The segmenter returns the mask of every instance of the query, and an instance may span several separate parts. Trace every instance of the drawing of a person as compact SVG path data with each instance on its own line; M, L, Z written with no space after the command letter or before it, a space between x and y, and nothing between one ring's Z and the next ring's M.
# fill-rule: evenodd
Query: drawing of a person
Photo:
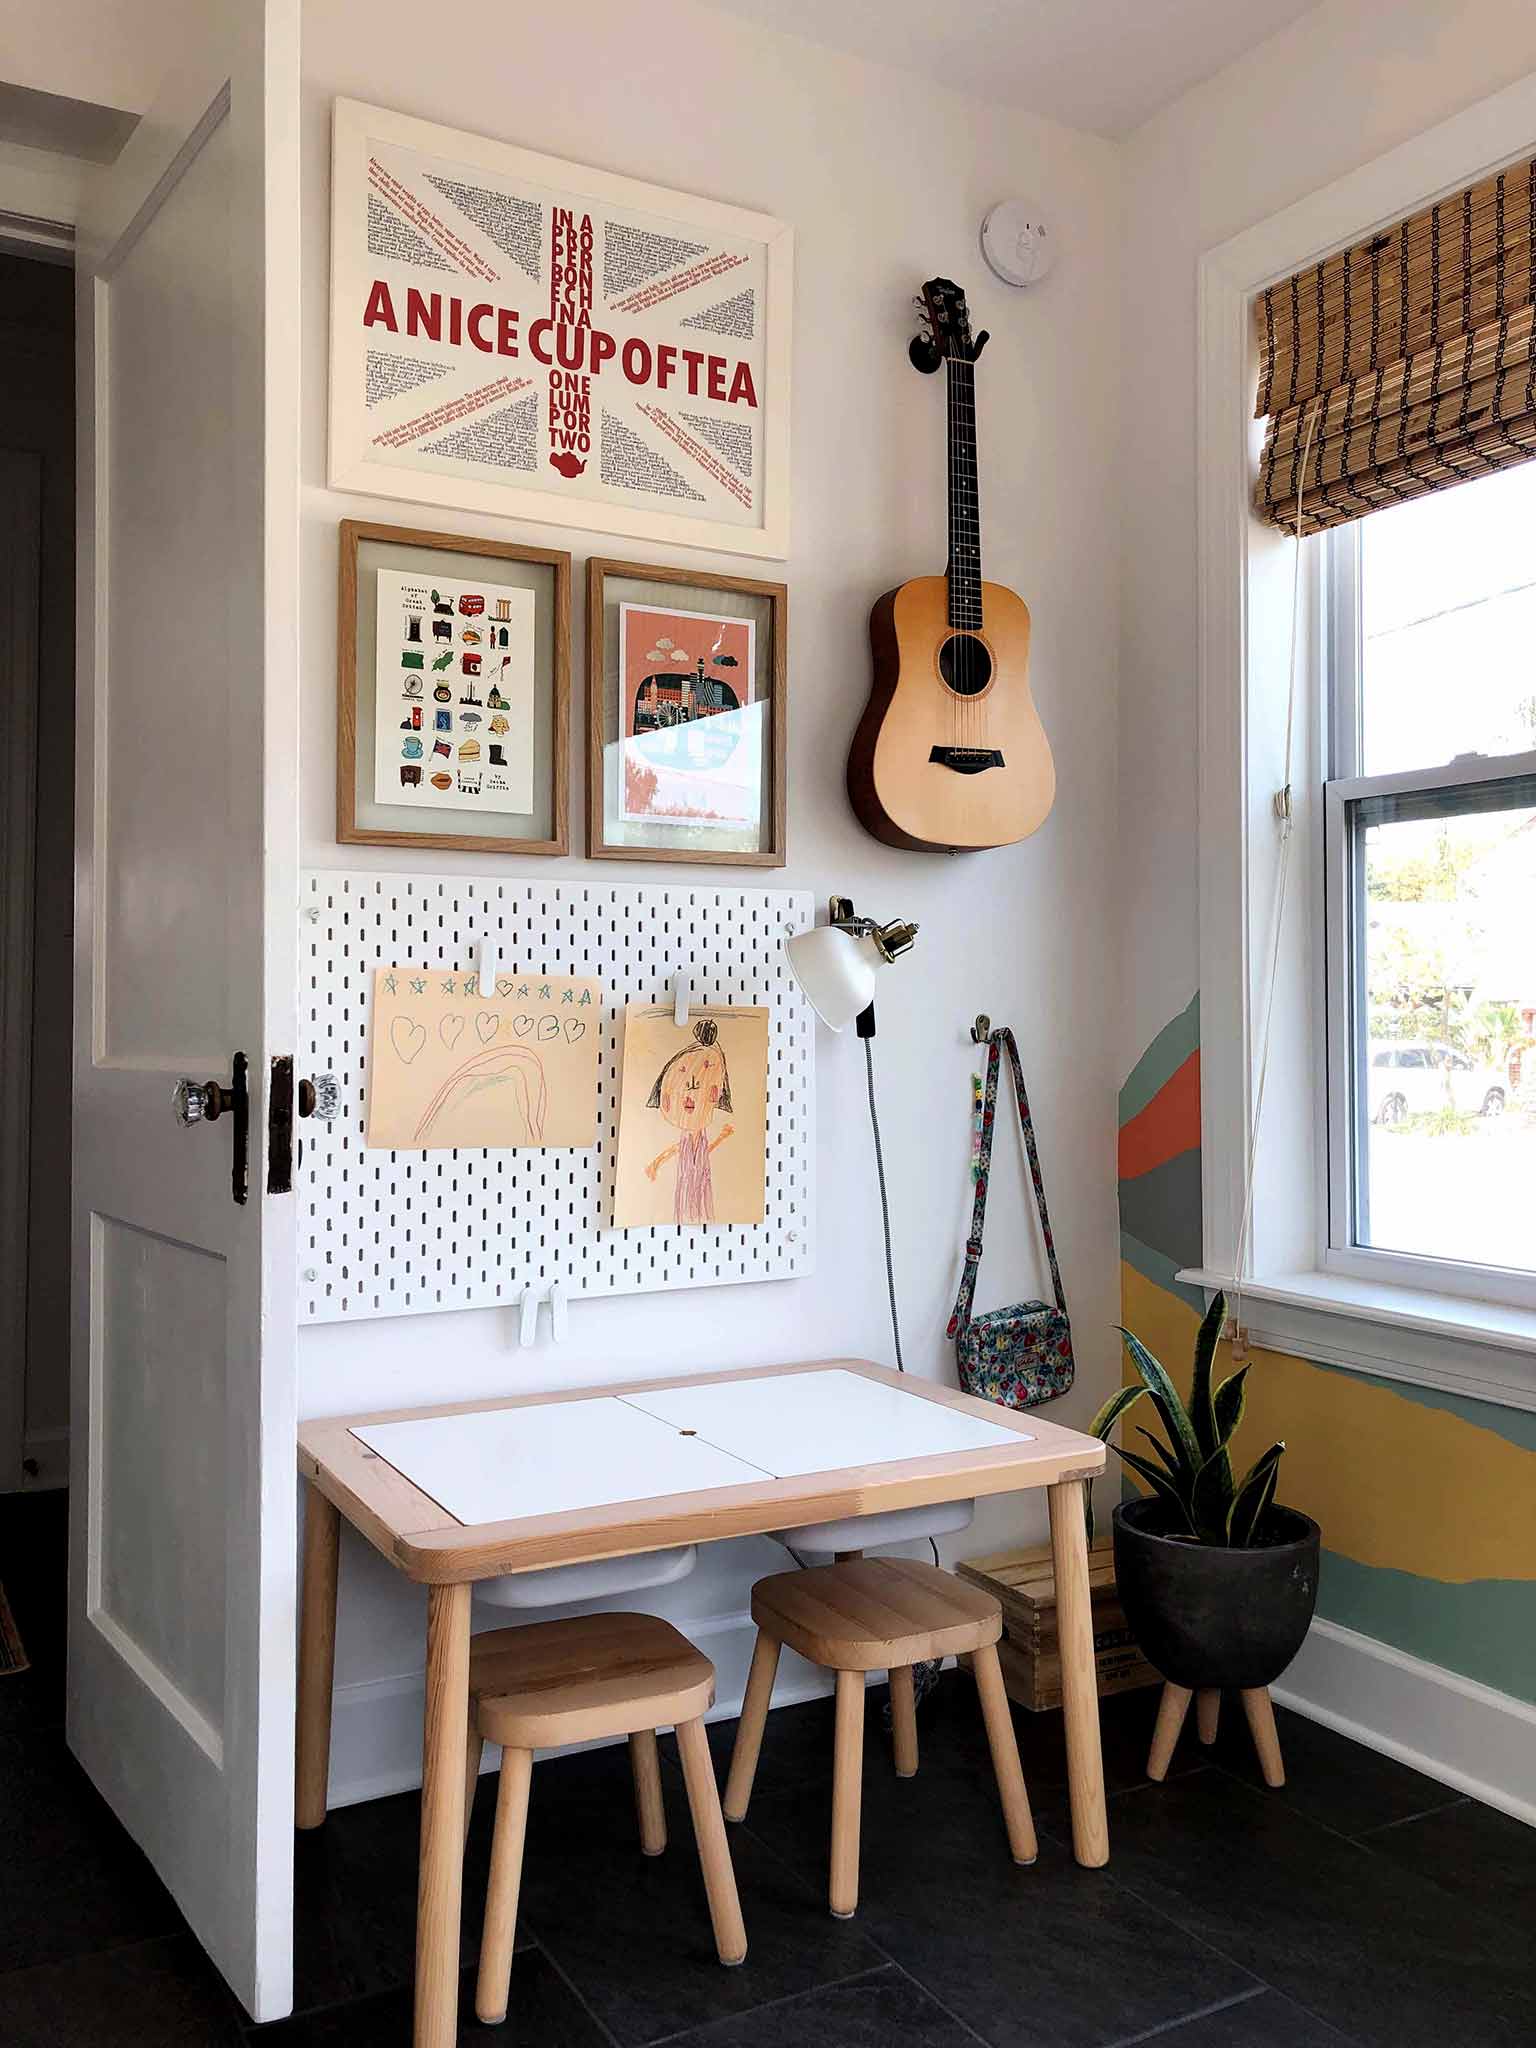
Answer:
M664 1149L644 1170L653 1183L661 1167L675 1156L674 1215L679 1224L702 1224L714 1221L710 1154L734 1134L728 1122L712 1140L707 1133L717 1113L733 1110L725 1052L718 1042L718 1025L707 1017L693 1025L694 1044L673 1055L661 1069L647 1102L681 1133L677 1142Z

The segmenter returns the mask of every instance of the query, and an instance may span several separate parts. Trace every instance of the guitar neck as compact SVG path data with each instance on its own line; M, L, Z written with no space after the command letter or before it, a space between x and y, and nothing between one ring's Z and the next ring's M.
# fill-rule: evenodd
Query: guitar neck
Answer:
M948 507L949 515L948 594L949 624L954 629L979 630L982 624L982 588L974 383L974 363L951 356L947 363L948 405Z

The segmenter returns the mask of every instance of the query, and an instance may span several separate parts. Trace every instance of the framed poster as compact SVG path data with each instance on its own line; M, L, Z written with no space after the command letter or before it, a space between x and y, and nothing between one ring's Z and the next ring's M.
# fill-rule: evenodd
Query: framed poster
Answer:
M426 845L464 850L560 853L567 847L570 556L496 541L345 521L340 528L338 648L338 840L347 843Z
M718 864L782 865L785 858L785 700L787 595L782 585L673 568L595 559L588 563L588 857L655 859Z
M781 558L787 552L792 230L772 217L616 176L344 98L334 102L329 483L334 487L720 550Z

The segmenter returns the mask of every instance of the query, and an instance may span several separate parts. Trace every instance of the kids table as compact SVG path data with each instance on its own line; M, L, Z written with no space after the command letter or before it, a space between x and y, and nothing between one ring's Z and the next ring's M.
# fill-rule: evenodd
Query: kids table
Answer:
M474 1582L557 1564L583 1562L1011 1491L1047 1488L1056 1577L1074 1851L1083 1866L1104 1865L1108 1847L1081 1481L1102 1472L1107 1454L1100 1440L861 1360L839 1360L311 1421L299 1430L299 1469L308 1483L299 1664L296 1823L308 1829L325 1819L333 1680L339 1519L345 1517L398 1571L429 1589L415 2002L415 2048L451 2048L456 2039L471 1598Z

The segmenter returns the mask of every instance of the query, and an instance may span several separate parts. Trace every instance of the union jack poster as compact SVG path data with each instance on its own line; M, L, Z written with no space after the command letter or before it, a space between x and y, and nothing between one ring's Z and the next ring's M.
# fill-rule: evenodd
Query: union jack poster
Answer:
M787 550L789 324L792 263L791 230L770 217L646 185L343 99L334 110L330 483L336 487L754 554L780 556Z

